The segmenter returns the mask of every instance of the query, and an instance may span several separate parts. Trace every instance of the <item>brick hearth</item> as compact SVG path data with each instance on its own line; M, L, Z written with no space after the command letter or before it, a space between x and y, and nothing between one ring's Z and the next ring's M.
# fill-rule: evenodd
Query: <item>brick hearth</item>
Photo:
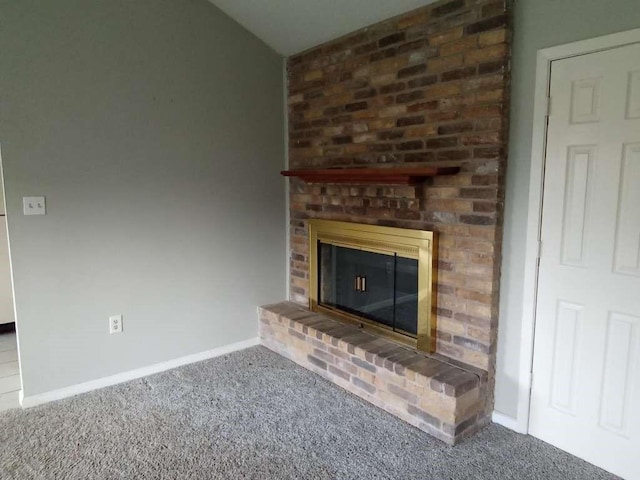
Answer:
M290 302L260 307L260 336L263 344L272 350L315 372L360 397L452 445L487 423L484 414L486 398L486 373L451 361L445 357L428 356L390 341L364 332L355 326L341 323Z

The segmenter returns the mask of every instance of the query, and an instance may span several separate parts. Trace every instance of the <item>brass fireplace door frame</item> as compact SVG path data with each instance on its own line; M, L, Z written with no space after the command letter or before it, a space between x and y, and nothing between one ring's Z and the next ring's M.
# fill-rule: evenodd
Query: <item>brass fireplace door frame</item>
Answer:
M433 287L437 272L434 257L436 236L433 232L326 220L312 219L308 221L309 253L309 306L312 311L323 313L346 322L358 324L363 328L372 330L381 335L431 354L435 349L435 291ZM318 241L326 244L418 260L418 317L416 337L395 332L389 327L343 311L319 304L318 293Z

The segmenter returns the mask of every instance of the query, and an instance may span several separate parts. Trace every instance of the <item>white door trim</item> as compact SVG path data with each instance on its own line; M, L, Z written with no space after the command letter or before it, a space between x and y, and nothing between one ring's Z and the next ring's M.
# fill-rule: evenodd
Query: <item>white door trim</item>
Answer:
M640 28L539 50L537 56L536 80L534 98L534 118L532 138L532 145L525 258L525 266L523 288L523 308L521 336L521 351L519 371L519 387L517 415L513 429L521 433L529 433L530 402L534 344L536 306L538 271L538 258L542 213L542 205L547 125L548 94L550 86L551 62L558 60L637 43L640 43Z

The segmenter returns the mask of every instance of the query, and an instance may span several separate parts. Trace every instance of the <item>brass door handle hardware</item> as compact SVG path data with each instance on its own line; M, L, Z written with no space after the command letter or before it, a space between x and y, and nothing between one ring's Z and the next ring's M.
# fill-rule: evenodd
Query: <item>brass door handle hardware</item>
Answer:
M355 284L354 286L355 290L362 292L366 292L366 277L357 275L355 278Z

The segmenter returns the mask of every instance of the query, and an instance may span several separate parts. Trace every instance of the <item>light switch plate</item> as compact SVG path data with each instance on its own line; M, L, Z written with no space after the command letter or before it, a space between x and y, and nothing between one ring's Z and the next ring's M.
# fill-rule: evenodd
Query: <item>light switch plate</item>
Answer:
M23 205L24 215L45 215L46 211L45 196L30 196L28 197L23 197Z

